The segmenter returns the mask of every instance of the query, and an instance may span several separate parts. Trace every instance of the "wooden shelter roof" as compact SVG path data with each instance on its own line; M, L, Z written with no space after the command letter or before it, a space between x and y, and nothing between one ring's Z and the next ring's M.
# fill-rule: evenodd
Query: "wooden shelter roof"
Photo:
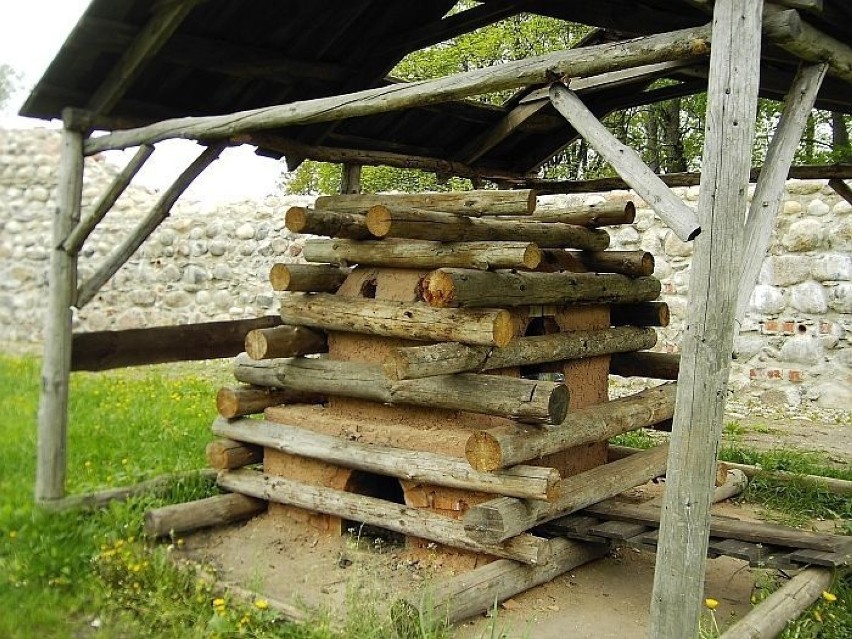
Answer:
M105 116L102 128L117 129L182 115L214 115L355 91L392 82L386 75L408 53L522 12L541 14L598 27L580 46L705 24L709 16L689 0L489 0L446 18L456 0L287 0L113 0L93 0L21 110L22 116L57 118L65 106L85 108ZM364 151L377 151L463 162L486 175L525 174L536 169L576 137L576 133L545 99L537 102L533 86L498 107L466 100L350 119L343 122L277 129L250 140L272 156L287 155L291 167L310 155L305 145ZM611 77L604 84L584 83L575 88L596 115L705 90L707 63L698 66L660 65ZM822 8L800 12L804 20L842 43L852 42L852 6L845 0L815 0L803 4ZM788 89L799 60L778 46L764 45L761 90L765 96L780 99ZM817 100L817 107L852 112L852 89L842 79L827 77ZM676 81L663 88L648 88L659 77Z

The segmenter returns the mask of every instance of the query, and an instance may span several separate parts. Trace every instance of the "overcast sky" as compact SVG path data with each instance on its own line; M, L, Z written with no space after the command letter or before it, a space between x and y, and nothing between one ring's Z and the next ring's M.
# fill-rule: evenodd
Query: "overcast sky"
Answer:
M31 88L36 84L88 4L90 0L0 0L0 64L9 64L22 75L22 88L0 116L2 126L46 126L45 121L29 120L14 116ZM284 164L254 155L248 146L228 150L192 186L186 196L209 201L227 200L259 197L274 191L276 178L284 168ZM176 141L158 144L157 151L136 179L141 183L159 188L167 186L200 151L200 147L188 142Z

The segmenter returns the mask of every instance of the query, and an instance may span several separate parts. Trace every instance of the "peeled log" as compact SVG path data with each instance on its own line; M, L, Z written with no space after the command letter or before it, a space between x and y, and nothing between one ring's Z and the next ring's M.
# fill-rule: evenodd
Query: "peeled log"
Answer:
M436 309L421 303L407 303L373 299L347 298L326 294L290 294L282 297L280 304L281 317L288 324L309 326L326 330L388 336L430 341L455 341L470 344L502 347L507 345L513 337L513 327L510 313L502 309Z
M569 209L539 210L530 217L518 221L561 223L593 228L604 226L631 224L635 221L636 210L634 203L629 201L624 204L608 203L578 207Z
M372 237L367 227L364 215L357 213L310 209L305 207L292 207L286 212L285 221L286 228L295 233L327 236L359 240L368 239Z
M275 263L272 268L269 277L273 290L278 291L305 292L336 292L350 273L350 269L333 266L329 264L293 264Z
M423 281L424 299L433 307L459 307L514 306L546 304L556 305L573 304L628 303L649 301L657 298L662 287L657 279L645 277L634 279L615 274L578 273L490 272L458 269L439 269L429 274Z
M267 506L266 501L239 494L226 494L186 503L172 505L147 511L144 517L144 530L151 537L162 537L206 527L223 525L248 519L265 511Z
M229 419L252 414L262 413L266 408L282 404L307 403L315 404L323 402L325 397L312 393L307 393L256 387L230 388L225 387L219 390L216 400L217 410L222 417Z
M672 418L675 404L676 384L666 384L605 403L572 410L561 424L548 428L498 427L473 432L466 446L466 457L472 468L482 471L488 471L511 466L565 450L575 446L606 440L619 434L640 428L646 428Z
M560 248L565 247L589 250L604 250L609 244L610 238L606 231L589 229L584 227L558 223L535 223L469 218L443 213L418 209L389 207L382 205L377 205L370 208L366 216L367 226L372 234L380 238L406 238L449 242L470 241L520 241L533 242L540 247Z
M445 267L472 268L476 269L505 268L535 269L541 261L541 251L535 244L527 242L437 242L412 240L392 241L307 240L303 250L304 258L310 262L327 262L335 264L356 263L360 265L415 269L429 269Z
M426 346L400 347L392 350L384 361L384 369L387 376L392 380L410 379L472 371L492 370L525 365L530 365L591 357L617 352L639 350L653 347L658 339L653 329L628 327L610 329L580 330L546 335L517 338L501 349L465 345L455 342L442 342Z
M617 354L613 356L610 363L610 373L627 377L635 376L659 379L674 380L678 379L680 355L672 353L638 352Z
M529 189L519 190L482 190L408 194L342 195L318 197L315 203L317 209L353 210L364 211L375 205L401 206L452 213L475 217L483 215L529 215L536 209L536 192Z
M535 526L579 510L642 484L665 473L669 445L662 445L624 459L599 466L579 474L562 479L554 489L556 496L552 502L534 502L502 497L470 507L464 518L464 528L472 539L493 543L512 537Z
M218 470L227 470L239 468L249 465L261 463L263 459L263 452L262 448L231 440L218 440L207 443L205 452L208 465L212 468Z
M350 397L391 404L418 405L504 416L527 422L561 423L567 412L569 396L567 387L560 383L514 378L496 375L460 374L391 383L378 365L319 359L300 358L256 361L242 355L235 360L234 376L240 381L251 384Z
M245 350L253 359L261 359L289 357L326 352L328 351L326 334L301 326L280 326L275 328L253 330L246 334L245 343Z
M635 304L619 304L610 306L610 321L613 326L656 326L665 327L669 325L670 319L670 310L666 302L646 302Z
M653 254L642 251L568 251L556 249L549 249L542 252L542 262L538 270L545 272L567 271L576 273L589 272L617 273L631 277L641 277L653 275L655 264Z

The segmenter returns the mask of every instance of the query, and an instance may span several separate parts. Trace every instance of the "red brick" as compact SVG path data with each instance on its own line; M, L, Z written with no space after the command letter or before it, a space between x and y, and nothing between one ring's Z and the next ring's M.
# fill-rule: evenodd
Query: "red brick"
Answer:
M803 371L799 370L788 370L788 377L789 381L794 382L802 382L805 375Z

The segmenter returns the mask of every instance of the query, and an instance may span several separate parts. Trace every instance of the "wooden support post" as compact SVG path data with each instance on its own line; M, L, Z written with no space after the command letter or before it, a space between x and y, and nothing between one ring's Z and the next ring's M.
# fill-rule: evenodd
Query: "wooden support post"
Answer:
M341 168L341 194L358 194L361 190L361 165L357 164L344 163Z
M834 577L832 569L819 567L808 567L754 608L741 619L731 626L721 635L720 639L774 639L780 635L788 623L801 615L804 610L820 597L822 593L830 588Z
M351 196L321 196L317 198L315 205L317 209L327 209L345 211L365 211L374 206L407 207L474 217L486 215L529 215L536 209L536 192L530 189L520 190L483 190L404 194L383 194Z
M431 453L353 441L275 422L252 419L229 421L220 419L214 422L212 429L216 435L294 455L306 457L349 468L426 484L539 500L549 500L553 486L561 479L556 469L534 466L518 466L495 473L473 471L464 460Z
M439 628L491 610L496 604L536 586L548 583L557 577L583 564L606 555L608 551L608 545L582 542L559 538L550 540L550 559L546 565L537 567L528 566L509 560L499 560L451 578L422 594L403 597L394 602L390 613L398 636L407 639L419 637L424 628Z
M715 0L713 24L713 43L710 67L702 184L698 208L703 231L696 241L691 271L687 320L681 344L681 359L673 431L653 590L649 636L658 639L680 639L697 634L706 563L710 501L713 488L731 357L736 307L736 288L742 260L742 212L746 209L750 159L754 137L754 114L757 107L761 37L761 3L750 0Z
M651 329L621 327L612 329L580 330L546 335L517 338L504 348L496 349L480 346L469 346L454 342L442 342L425 346L401 347L393 349L386 358L383 365L386 375L392 380L411 379L471 371L481 371L591 357L626 351L640 350L653 347L656 343L656 333Z
M322 395L278 389L248 386L236 388L223 387L218 391L216 399L217 410L222 417L231 419L247 415L262 413L266 408L283 404L312 404L321 403L326 399Z
M281 298L280 310L283 320L288 324L308 326L325 330L361 333L430 341L456 341L464 343L503 347L509 343L513 335L512 320L509 312L503 309L435 309L421 303L409 303L372 299L347 298L317 292L317 294L290 294Z
M309 484L247 470L220 472L218 483L224 489L279 503L295 506L313 511L354 520L408 535L430 540L450 546L510 559L533 565L545 564L549 560L550 548L547 540L530 535L521 535L499 544L479 543L468 538L460 521L444 517L423 509L418 509L376 498Z
M535 242L539 247L566 248L600 251L608 247L610 239L606 231L567 224L475 218L434 211L376 205L369 209L366 219L368 228L373 235L380 238L405 238L446 242L465 241L485 242L504 241L516 241Z
M351 212L313 209L293 206L289 208L285 215L285 226L294 233L320 235L357 240L371 239L373 237L366 225L365 216L359 212Z
M324 333L301 326L277 326L277 327L252 330L246 334L244 346L247 354L253 359L265 359L291 357L328 352L327 338Z
M756 283L768 249L773 228L782 203L786 177L827 69L827 63L804 66L800 68L786 97L781 117L767 152L764 168L757 182L745 226L743 258L743 263L739 279L736 313L737 327L741 325L747 311L750 298Z
M567 251L556 249L542 250L542 263L538 270L542 271L551 272L563 270L573 272L597 272L622 274L631 277L643 277L652 275L655 267L655 261L652 254L644 251Z
M837 178L833 178L829 180L829 186L839 195L850 204L852 204L852 189L847 185L843 179Z
M263 463L263 451L261 447L226 439L209 442L206 447L205 454L209 466L216 470L230 470L254 464Z
M669 445L662 445L618 461L598 466L579 474L562 479L554 488L554 499L550 502L529 502L512 498L501 497L472 506L463 517L464 529L473 540L495 543L513 537L538 525L574 512L630 489L666 473L666 460Z
M350 269L337 267L326 264L297 264L275 263L271 269L269 279L274 291L305 292L336 292L351 271Z
M610 368L610 373L627 377L645 377L657 379L674 380L678 379L680 364L680 355L672 353L640 352L626 353L614 354L611 359Z
M78 222L80 217L84 163L83 156L83 133L64 127L62 134L62 147L59 171L57 205L53 226L49 276L47 310L44 333L44 350L41 379L41 391L38 418L38 447L35 498L38 504L62 499L65 493L68 402L72 347L72 307L75 303L77 268L76 256L65 251L60 245Z
M466 457L471 467L481 471L489 471L508 467L562 451L575 446L606 440L619 434L640 428L647 428L671 418L674 413L676 385L668 384L604 403L572 410L561 424L547 428L533 428L498 426L487 430L475 431L466 444Z
M567 50L430 80L364 90L359 92L225 115L168 120L146 127L116 132L88 141L84 148L87 156L110 149L116 150L176 137L191 139L234 136L242 133L301 124L336 121L359 116L449 101L475 95L547 82L554 76L569 74L575 77L590 76L641 65L674 60L704 58L708 52L709 27L703 26L613 43Z
M79 252L85 241L96 227L103 219L139 171L154 152L154 147L150 145L143 145L120 174L116 176L110 186L95 205L92 211L85 219L78 223L63 243L64 250L70 254L75 255Z
M239 494L227 494L185 503L172 505L147 511L144 518L144 528L147 535L154 537L165 537L206 527L224 525L251 518L265 511L267 506L267 501Z
M146 217L130 236L111 253L100 268L77 291L77 307L82 308L94 297L101 288L126 262L141 245L169 215L176 201L191 184L221 153L227 145L223 143L218 143L206 148L163 194Z
M610 321L613 326L654 326L667 327L670 322L670 310L666 302L647 302L635 304L618 304L610 306Z
M562 85L554 84L550 90L551 100L556 108L586 140L646 202L683 242L692 240L702 231L695 212L681 201L655 174L642 160L634 150L621 143L597 118L574 93Z
M661 283L656 278L646 277L633 279L616 274L577 273L495 272L448 268L434 271L423 280L424 298L431 306L440 308L457 307L516 306L537 305L559 305L583 303L629 303L650 301L658 297L661 290Z

